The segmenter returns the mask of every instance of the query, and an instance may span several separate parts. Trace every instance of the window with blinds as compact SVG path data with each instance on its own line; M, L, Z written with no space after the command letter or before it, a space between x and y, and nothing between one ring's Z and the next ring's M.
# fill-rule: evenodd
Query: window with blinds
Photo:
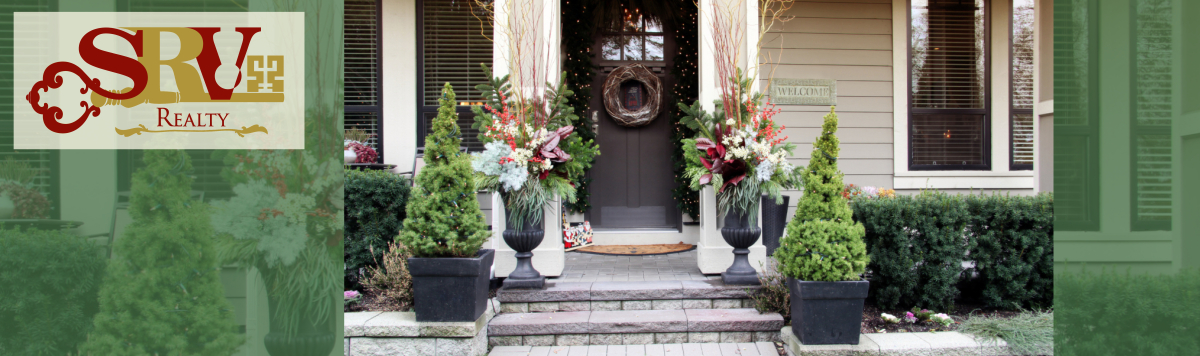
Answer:
M473 0L426 0L421 2L420 30L421 70L418 76L421 95L419 101L421 119L418 130L420 147L424 145L423 140L437 111L438 103L444 85L449 82L455 91L463 146L471 151L483 150L483 144L477 139L478 132L471 128L474 116L469 109L470 105L480 105L483 99L480 91L474 86L487 83L488 79L479 64L492 65L493 46L491 41L492 25L486 10Z
M344 129L360 129L372 135L367 144L373 147L379 155L378 159L382 162L383 154L381 87L380 46L381 41L380 24L380 0L344 0Z
M1097 38L1098 0L1061 0L1054 3L1054 23L1055 121L1054 138L1055 144L1053 174L1055 182L1055 229L1065 231L1099 231L1099 163L1098 91L1090 90L1099 72Z
M30 168L38 172L30 184L51 202L50 218L59 218L61 211L60 204L58 150L15 150L13 125L14 117L14 85L12 76L0 77L0 97L6 98L0 101L0 162L10 159L28 164ZM13 30L14 12L43 12L56 11L58 0L9 0L0 4L0 67L12 69L15 62L36 60L20 53L14 53ZM50 32L43 35L50 36Z
M233 196L232 187L220 174L225 169L224 156L230 151L222 150L184 150L192 159L194 181L191 190L203 192L205 200L226 199ZM249 0L118 0L116 4L118 12L247 12L249 7ZM117 183L119 191L129 191L131 187L131 174L144 167L143 152L139 150L119 150L117 155L118 171Z
M1032 170L1034 155L1034 116L1033 111L1034 99L1033 95L1034 75L1034 0L1013 0L1010 51L1012 63L1011 72L1010 143L1010 170Z
M1171 73L1173 62L1172 33L1172 0L1140 0L1134 2L1135 10L1132 14L1136 37L1132 44L1135 58L1132 64L1134 101L1132 107L1131 140L1132 226L1133 231L1171 230L1172 200L1171 128L1172 122L1172 77Z
M910 154L909 170L989 170L990 143L988 126L989 112L986 25L986 7L983 0L913 0L911 10L910 44L911 74L909 109Z

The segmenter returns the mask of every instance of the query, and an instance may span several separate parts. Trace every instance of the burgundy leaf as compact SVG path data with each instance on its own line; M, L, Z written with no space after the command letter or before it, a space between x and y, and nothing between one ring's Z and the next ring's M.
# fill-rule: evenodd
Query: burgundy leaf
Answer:
M571 159L571 156L562 150L561 147L556 147L553 152L553 154L557 157L557 161L560 162L565 162Z
M711 181L712 175L713 174L707 174L703 175L699 178L699 183L702 184L700 185L707 184Z
M712 148L716 146L710 139L706 138L697 138L696 141L696 148L702 150L706 150Z

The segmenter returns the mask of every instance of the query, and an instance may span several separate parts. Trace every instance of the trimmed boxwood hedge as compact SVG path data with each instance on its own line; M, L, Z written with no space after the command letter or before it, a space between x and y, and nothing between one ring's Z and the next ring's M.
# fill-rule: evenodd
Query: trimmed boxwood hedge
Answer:
M1052 297L1052 225L1053 219L1052 196L950 195L945 193L929 191L913 196L898 196L891 198L861 198L853 201L854 220L862 223L867 231L865 239L872 262L868 265L871 282L870 301L885 309L917 307L945 310L949 308L960 294L979 296L987 306L1012 309L1048 304ZM970 283L960 283L974 272L978 272L978 279ZM974 269L964 269L962 261L975 261ZM963 286L979 290L959 290Z
M347 289L359 289L360 269L371 266L376 266L376 261L388 248L388 243L393 241L400 232L405 215L405 205L409 197L411 184L408 179L386 171L376 170L349 170L345 171L345 216L344 254L346 267L344 284Z
M30 356L74 354L93 327L93 317L99 311L98 293L106 268L105 251L87 240L73 234L55 230L51 231L33 230L21 231L11 229L0 229L0 355L17 355Z
M1059 272L1055 280L1055 337L1054 354L1062 356L1089 355L1200 355L1200 339L1197 332L1196 320L1200 320L1200 274L1193 270L1186 270L1176 274L1162 275L1135 275L1107 270L1101 273Z

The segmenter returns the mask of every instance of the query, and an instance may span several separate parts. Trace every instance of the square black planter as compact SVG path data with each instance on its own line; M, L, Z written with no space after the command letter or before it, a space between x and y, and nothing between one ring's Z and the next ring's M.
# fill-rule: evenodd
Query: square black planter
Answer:
M454 321L476 321L486 309L489 290L490 272L494 257L494 249L481 249L474 258L408 258L409 271L413 279L414 301L417 321L449 322Z
M868 295L869 281L821 282L804 281L788 278L787 282L790 292L792 327L793 333L804 345L847 344L858 344L861 327L864 301Z

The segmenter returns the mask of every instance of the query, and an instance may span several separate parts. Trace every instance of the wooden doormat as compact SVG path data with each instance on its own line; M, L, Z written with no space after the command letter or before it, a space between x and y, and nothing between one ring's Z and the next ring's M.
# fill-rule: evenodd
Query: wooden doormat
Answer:
M574 250L578 252L605 255L655 255L675 253L689 251L695 249L695 245L679 243L681 244L665 244L643 245L595 245L587 246Z

